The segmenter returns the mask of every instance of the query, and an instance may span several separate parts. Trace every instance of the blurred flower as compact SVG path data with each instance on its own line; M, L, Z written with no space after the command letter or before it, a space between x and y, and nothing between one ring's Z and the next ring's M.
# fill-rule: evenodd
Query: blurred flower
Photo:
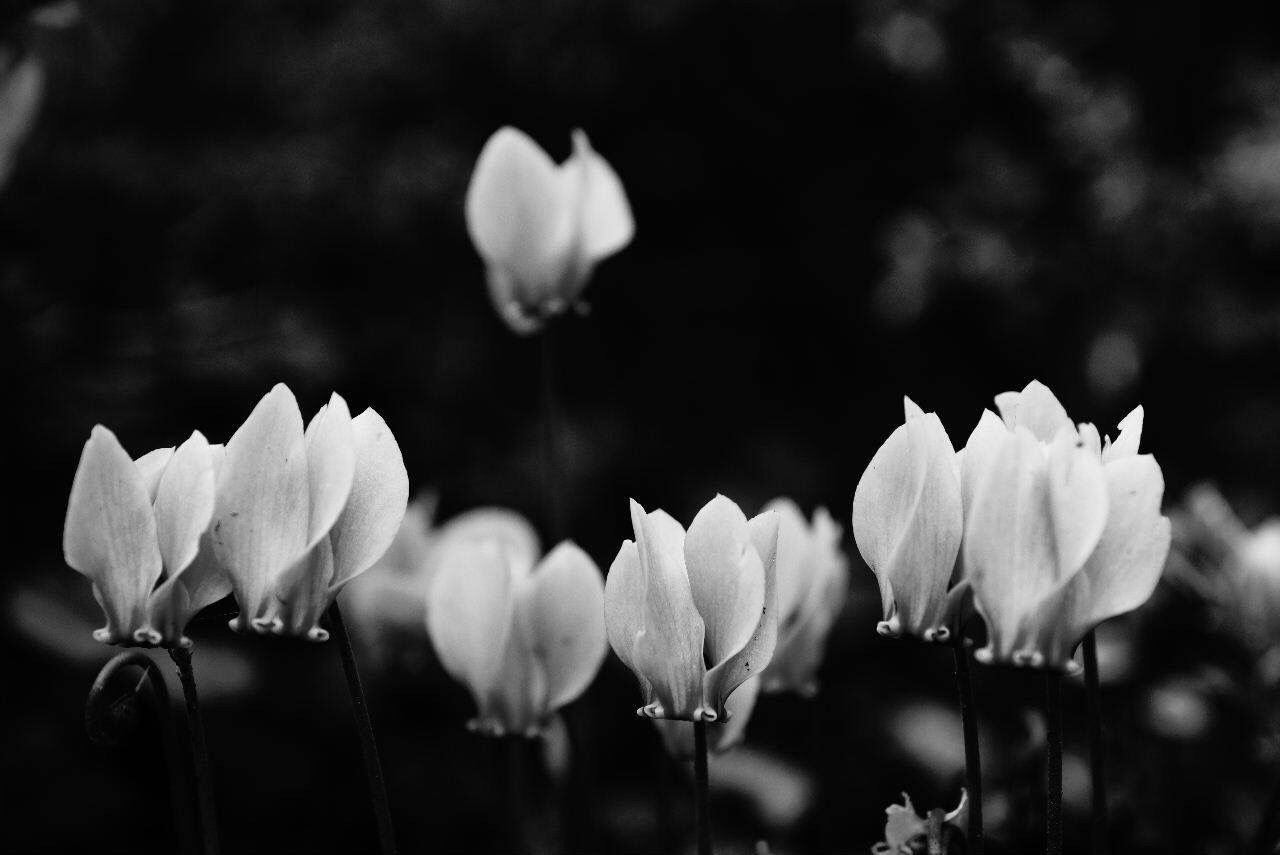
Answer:
M975 605L987 624L988 645L976 655L981 660L1073 670L1072 654L1083 635L1103 620L1134 609L1149 598L1161 574L1170 543L1170 522L1159 513L1164 479L1153 457L1137 453L1143 418L1141 406L1121 421L1118 440L1102 442L1093 425L1074 426L1050 389L1033 380L1021 393L1007 392L995 398L1004 423L986 413L967 446L963 466L977 472L965 530L963 562L974 591Z
M426 642L426 597L448 544L456 540L498 540L526 557L531 566L541 553L540 541L531 524L517 512L502 508L477 508L464 512L438 527L433 525L437 499L434 494L424 494L410 502L401 526L386 553L350 587L344 597L344 616L377 658L385 660L395 652L412 652L411 639Z
M45 77L44 70L34 57L30 56L21 59L11 58L6 50L0 48L0 189L4 186L13 166L20 146L33 127L43 93Z
M727 721L726 700L739 685L768 666L777 638L776 560L778 537L778 514L767 511L748 521L736 503L719 494L699 511L687 531L663 510L647 513L634 499L630 506L636 540L624 542L612 564L605 586L605 617L609 641L619 658L637 675L645 703L637 712L651 717L701 721Z
M708 725L707 732L708 749L710 753L721 754L739 745L744 740L746 728L761 688L761 678L757 676L748 679L726 700L727 718L724 722L713 722ZM659 731L669 755L679 760L690 761L695 758L695 742L692 722L679 720L654 718L650 719Z
M234 630L303 636L321 642L329 636L317 623L343 586L373 564L391 544L405 513L409 485L399 447L384 420L370 408L352 420L345 402L336 392L305 429L295 397L281 383L268 392L227 444L217 483L217 500L211 531L214 553L233 583L241 614L231 624Z
M1152 690L1147 699L1147 722L1154 732L1166 738L1180 741L1193 739L1204 733L1209 727L1212 716L1210 705L1204 695L1192 681L1175 679Z
M439 570L427 597L427 625L431 640L446 670L470 689L479 711L469 727L489 735L539 736L556 710L577 698L591 684L607 652L604 624L604 588L597 565L572 542L563 542L534 567L530 557L497 539L455 539L439 555Z
M597 263L628 245L634 233L632 214L620 180L607 162L593 151L584 131L574 131L572 156L558 167L530 137L513 127L503 127L492 135L480 153L466 196L465 211L469 234L487 266L486 274L491 297L497 311L510 328L521 335L536 332L549 319L568 310L577 302Z
M794 501L780 497L769 503L764 510L778 513L778 535L776 567L778 638L772 658L764 673L764 690L768 692L794 691L809 696L816 691L816 673L821 661L828 632L845 604L849 586L846 558L840 548L841 530L824 507L814 511L812 523L807 523Z
M158 449L132 461L110 430L95 425L84 447L72 485L64 529L63 549L66 563L93 581L94 595L106 615L107 625L92 634L98 641L115 644L151 646L190 646L182 631L195 612L228 594L231 585L211 558L208 541L202 539L213 514L218 453L198 431L176 449Z
M888 714L887 735L903 753L922 769L928 771L936 781L948 781L964 771L965 760L961 718L953 705L947 705L923 698L910 701Z
M754 810L754 814L767 828L780 831L793 827L814 804L816 785L809 772L789 761L772 753L744 745L736 750L710 758L712 788L716 791L732 794L749 803Z
M877 626L879 634L896 637L904 634L943 642L952 636L948 623L958 598L948 596L963 531L961 486L955 451L937 415L925 413L909 399L904 399L905 423L896 429L876 453L858 483L853 502L853 531L858 549L878 579L885 619Z
M885 840L874 845L871 851L877 855L909 855L913 852L912 843L919 838L930 836L931 832L940 840L944 834L944 827L949 826L967 834L969 809L967 791L962 789L959 805L950 812L944 812L940 809L931 810L927 818L917 814L909 796L903 792L904 805L891 804L885 811L888 818L885 827ZM943 852L948 848L944 845Z

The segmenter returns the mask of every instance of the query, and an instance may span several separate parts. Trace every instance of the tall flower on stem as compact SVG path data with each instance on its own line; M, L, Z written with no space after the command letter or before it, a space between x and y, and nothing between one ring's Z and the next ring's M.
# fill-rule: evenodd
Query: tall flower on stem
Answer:
M485 261L490 296L498 313L513 331L525 335L538 331L546 321L572 308L578 301L597 263L628 245L634 233L634 221L620 180L608 163L593 150L583 130L573 132L573 154L562 164L556 165L541 147L520 130L505 126L492 135L480 153L467 193L465 207L468 230L476 249Z
M625 540L613 562L605 585L605 620L609 641L616 654L637 676L645 702L637 714L694 722L696 811L700 855L709 855L711 848L707 770L707 723L728 721L727 699L748 678L763 671L769 663L777 640L776 569L778 518L772 511L748 520L735 502L718 495L698 512L687 531L663 510L648 513L635 501L630 502L635 541Z

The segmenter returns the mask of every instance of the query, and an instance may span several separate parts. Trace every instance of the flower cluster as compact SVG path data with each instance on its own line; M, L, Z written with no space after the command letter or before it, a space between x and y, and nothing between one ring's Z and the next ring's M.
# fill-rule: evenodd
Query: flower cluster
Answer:
M987 642L978 660L1070 670L1075 646L1098 623L1139 606L1152 594L1170 546L1170 522L1159 513L1164 481L1154 457L1137 453L1144 415L1140 406L1122 421L1114 444L1090 424L1075 425L1049 389L1034 381L1021 392L1004 393L995 399L1000 416L985 410L964 448L956 452L937 417L906 401L906 419L876 454L855 491L853 517L855 542L880 582L885 615L880 631L942 641L954 637L968 591L987 628Z

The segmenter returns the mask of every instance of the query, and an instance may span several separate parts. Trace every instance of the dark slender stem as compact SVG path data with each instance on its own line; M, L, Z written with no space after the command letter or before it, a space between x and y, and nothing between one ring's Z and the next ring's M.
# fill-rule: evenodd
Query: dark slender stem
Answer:
M927 855L947 855L947 844L944 831L945 810L936 808L929 811L926 821L926 847Z
M1083 641L1084 671L1089 739L1091 776L1092 848L1093 855L1107 855L1109 848L1109 816L1106 791L1105 758L1100 697L1096 641L1094 631L1089 631Z
M514 855L526 855L532 848L529 842L530 828L526 792L527 779L525 754L528 748L525 738L517 736L509 736L497 740L498 748L505 751L506 766L505 787L508 841L508 851Z
M219 840L204 726L199 704L190 648L177 647L169 649L169 654L177 667L184 695L187 718L191 767L193 772L193 781L198 809L199 829L205 855L216 855L219 851Z
M712 842L709 797L708 753L707 738L707 725L705 721L694 721L695 751L694 757L695 775L695 812L697 831L697 855L712 855Z
M380 851L385 855L394 855L396 848L394 832L380 759L369 712L352 646L336 599L328 610L328 620L331 633L338 646L347 683L367 776L371 803L376 819Z
M969 652L961 639L953 648L955 661L956 677L964 740L966 771L966 784L969 801L968 851L974 855L982 855L984 848L982 801L981 766L977 714L974 702L969 663Z
M559 445L560 420L556 381L555 341L553 335L555 323L551 321L539 335L540 355L540 405L545 474L544 481L549 529L552 542L558 542L565 537L565 522L563 510L563 471Z
M182 841L181 850L194 855L200 852L200 843L191 820L191 794L186 781L187 764L181 751L167 685L159 668L150 657L138 650L131 650L114 656L100 671L88 695L85 712L85 726L92 742L102 745L115 745L139 724L138 697L145 697L159 723L169 777L170 798L175 833ZM106 697L108 686L117 673L129 667L138 667L143 675L129 692L110 701Z
M1254 839L1253 852L1257 855L1274 855L1277 848L1274 837L1274 825L1276 816L1280 813L1280 777L1271 789L1262 811L1257 832Z
M1047 723L1046 786L1046 855L1062 855L1063 848L1062 793L1063 724L1061 698L1061 675L1054 670L1045 673L1045 711Z

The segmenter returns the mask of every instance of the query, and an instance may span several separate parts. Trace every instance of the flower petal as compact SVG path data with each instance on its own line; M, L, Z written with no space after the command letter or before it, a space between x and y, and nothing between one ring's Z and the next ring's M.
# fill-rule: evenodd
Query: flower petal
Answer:
M1137 455L1143 429L1144 417L1144 411L1142 406L1137 406L1118 425L1120 431L1115 443L1109 443L1103 454L1104 463L1124 457Z
M500 507L479 507L464 512L452 518L434 532L431 541L431 550L436 549L455 539L474 540L495 540L503 544L515 564L531 568L535 565L542 551L540 540L536 530L526 517L516 511ZM434 559L428 557L429 572Z
M1053 535L1060 577L1072 575L1082 566L1096 546L1106 524L1108 512L1108 495L1104 470L1097 456L1081 442L1073 429L1063 429L1048 449L1048 471L1050 494L1050 509L1053 519Z
M352 422L346 401L334 392L328 404L321 408L308 425L305 433L310 503L307 544L309 550L332 529L347 502L352 489L355 467L355 452Z
M166 467L172 458L175 450L172 446L153 450L141 456L134 461L142 474L151 502L154 504L161 477Z
M546 678L544 715L571 702L584 692L594 679L608 650L605 628L604 586L599 569L586 553L570 541L564 541L545 557L531 575L516 606L515 617L526 643L540 663Z
M479 253L489 263L506 269L521 284L544 285L560 277L558 269L569 250L573 225L571 201L557 167L544 150L523 132L511 127L504 127L493 134L481 151L466 194L465 209L468 230ZM517 298L519 302L532 302L527 294Z
M804 604L815 581L813 575L814 563L808 559L811 551L809 525L795 502L787 498L776 498L764 507L765 512L776 512L778 516L778 535L776 572L778 621L784 626L795 617Z
M646 711L654 716L691 719L704 713L704 623L694 603L684 555L684 529L662 510L647 514L639 504L631 501L631 513L640 563L645 575L643 631L638 638L635 650L636 667L648 679L661 707Z
M996 402L1010 427L1024 426L1040 441L1049 442L1065 427L1074 429L1074 425L1062 405L1049 389L1037 380L1032 380L1014 400L1009 392L996 397Z
M446 671L469 688L478 701L492 692L503 669L508 635L512 626L515 603L513 581L502 546L491 542L460 541L451 544L427 595L427 627L433 645Z
M960 476L963 512L966 520L971 509L977 485L983 473L990 464L1005 438L1009 435L1009 428L989 410L984 410L979 422L970 436L963 451L960 469Z
M100 425L94 427L85 445L72 483L64 529L63 546L66 563L93 581L107 619L107 627L94 633L100 641L129 642L134 632L144 629L147 596L162 572L162 561L156 538L156 524L143 475L111 431Z
M622 183L610 165L592 149L586 134L581 129L573 132L573 154L560 169L576 174L578 201L578 250L590 264L617 252L631 242L634 232L634 220Z
M364 571L385 553L395 537L406 511L409 491L407 474L400 449L390 429L380 415L370 408L351 421L355 451L354 478L348 500L331 533L334 548L335 566L331 587L336 589Z
M277 579L304 555L308 537L309 506L308 467L302 419L295 398L287 387L279 383L264 397L226 445L217 480L217 498L211 531L216 558L231 578L241 611L241 623L263 616L272 605Z
M693 601L704 623L704 657L711 666L719 665L740 650L750 638L759 622L764 605L764 567L749 537L746 517L735 503L718 494L694 518L684 539L685 559Z
M657 700L652 695L648 679L639 666L636 653L637 642L644 630L643 621L647 582L636 545L632 540L623 542L611 565L605 581L604 596L604 614L606 633L610 646L622 662L635 673L640 682L646 705Z
M202 535L208 528L213 515L215 500L215 472L209 446L204 436L196 430L174 453L159 482L154 505L158 543L166 574L170 579L184 571L196 557Z

